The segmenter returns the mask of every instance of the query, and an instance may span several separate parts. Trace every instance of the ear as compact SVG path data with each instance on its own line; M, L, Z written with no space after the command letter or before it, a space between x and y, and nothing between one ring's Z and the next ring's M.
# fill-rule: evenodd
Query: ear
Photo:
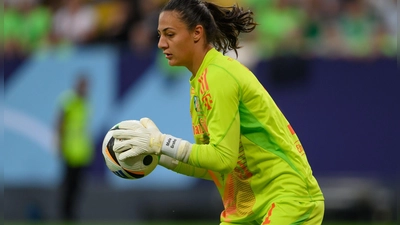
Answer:
M202 25L196 25L196 26L193 31L193 37L194 43L196 43L200 40L201 40L204 34L204 30Z

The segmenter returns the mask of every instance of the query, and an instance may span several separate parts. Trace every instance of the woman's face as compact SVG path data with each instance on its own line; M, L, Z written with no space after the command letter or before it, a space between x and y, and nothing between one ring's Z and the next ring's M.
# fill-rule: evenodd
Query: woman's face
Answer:
M194 42L192 33L188 30L186 25L178 17L177 12L171 11L165 11L160 14L159 19L158 29L159 39L158 46L163 52L168 61L170 66L183 66L190 67L192 63L193 57Z

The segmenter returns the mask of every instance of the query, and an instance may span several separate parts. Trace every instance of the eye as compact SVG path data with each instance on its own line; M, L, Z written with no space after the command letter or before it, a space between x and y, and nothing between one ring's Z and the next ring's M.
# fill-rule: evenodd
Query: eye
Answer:
M173 33L169 33L167 34L166 35L166 36L171 37L175 36L174 35Z

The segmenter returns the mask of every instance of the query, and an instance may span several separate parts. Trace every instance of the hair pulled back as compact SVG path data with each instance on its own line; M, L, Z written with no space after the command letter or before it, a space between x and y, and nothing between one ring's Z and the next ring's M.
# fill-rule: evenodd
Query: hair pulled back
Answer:
M240 33L248 33L254 30L257 24L253 20L253 13L249 10L244 12L243 8L236 5L229 7L220 6L213 3L199 0L170 0L161 11L174 11L178 13L181 19L187 26L190 30L195 28L198 24L203 26L206 34L206 39L208 44L212 44L218 51L222 51L224 54L233 49L238 56L237 50L242 46L239 46L239 39L238 37Z

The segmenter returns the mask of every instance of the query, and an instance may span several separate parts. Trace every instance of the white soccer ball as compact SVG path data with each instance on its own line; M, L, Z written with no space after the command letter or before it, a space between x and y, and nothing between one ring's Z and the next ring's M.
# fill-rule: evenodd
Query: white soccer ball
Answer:
M106 164L109 170L119 177L126 179L139 179L144 177L148 175L155 169L158 164L159 159L157 155L153 154L143 154L135 157L131 157L123 161L118 160L119 153L115 153L113 150L114 143L121 140L115 139L112 135L111 130L121 129L118 127L122 123L137 123L137 121L130 120L128 121L123 121L117 124L110 129L105 136L102 146L102 153Z

